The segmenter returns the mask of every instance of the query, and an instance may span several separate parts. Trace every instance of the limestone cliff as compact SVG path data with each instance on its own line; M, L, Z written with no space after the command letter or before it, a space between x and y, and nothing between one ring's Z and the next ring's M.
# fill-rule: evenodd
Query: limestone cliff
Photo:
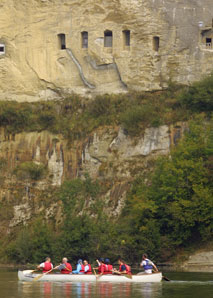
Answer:
M140 90L152 90L165 88L169 80L181 83L189 83L212 71L213 53L213 31L212 27L213 11L213 0L112 0L19 0L1 0L0 7L1 18L0 25L0 99L6 100L33 101L41 99L52 99L62 95L74 92L89 95L101 93L111 93L124 92L131 89Z
M81 177L87 172L93 178L97 178L108 184L107 192L103 196L109 207L109 211L112 216L117 216L120 212L125 200L126 194L131 182L134 178L136 174L146 171L150 168L153 160L156 156L168 154L172 145L176 143L178 138L182 135L186 125L182 124L169 127L165 125L158 128L147 128L142 136L136 139L128 137L121 128L106 127L98 129L89 137L81 141L77 141L69 143L59 135L54 135L46 131L41 132L21 133L9 138L5 138L4 130L1 130L0 137L0 168L1 166L0 179L1 186L0 193L0 207L1 216L0 218L1 234L7 233L17 225L26 223L35 216L41 214L47 219L54 216L56 222L60 222L60 203L58 199L54 194L54 190L66 179ZM46 175L43 179L36 182L29 179L17 179L14 173L14 169L25 162L31 162L44 165L48 170Z
M202 251L198 251L193 254L189 256L188 260L183 263L181 267L182 271L183 270L194 272L213 272L213 251L211 248L207 248L207 249Z

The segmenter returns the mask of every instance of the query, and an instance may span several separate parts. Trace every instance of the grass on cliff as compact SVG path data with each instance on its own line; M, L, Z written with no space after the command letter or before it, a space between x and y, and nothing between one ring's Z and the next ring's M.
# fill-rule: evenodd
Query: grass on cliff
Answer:
M121 125L128 134L132 136L140 135L146 127L157 127L164 124L170 124L187 120L194 114L201 112L210 113L213 109L213 75L189 87L179 86L171 84L166 91L150 92L134 92L125 94L113 95L107 95L98 96L94 99L81 98L77 94L63 100L31 103L4 102L0 102L0 126L5 127L5 137L10 134L15 134L24 131L37 131L48 130L53 133L60 134L71 141L77 139L83 138L89 134L95 129L101 126L110 125Z

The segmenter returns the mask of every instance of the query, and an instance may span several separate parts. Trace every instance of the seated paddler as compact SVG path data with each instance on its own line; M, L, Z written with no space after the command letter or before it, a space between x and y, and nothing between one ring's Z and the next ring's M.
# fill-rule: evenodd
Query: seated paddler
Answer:
M158 272L158 269L154 263L150 260L148 258L147 254L143 254L142 258L142 262L141 262L140 266L143 267L144 270L146 274L151 274L153 269L156 272Z
M42 272L45 273L46 273L52 270L53 268L53 264L51 263L51 259L50 257L46 257L45 262L44 262L37 266L37 269L42 269Z
M68 263L68 260L65 256L62 260L62 264L60 264L60 265L56 267L59 271L60 269L60 273L63 274L72 274L72 267L70 263Z
M98 267L93 268L94 270L98 270L98 274L101 275L103 275L105 271L105 269L104 258L100 258L99 261L97 258L96 262L98 263Z
M83 259L79 259L77 263L77 265L76 270L72 271L73 274L84 274L84 266L82 260Z
M87 260L84 260L83 264L84 266L84 274L92 274L92 270L91 266L88 262Z
M118 259L119 269L120 270L115 269L114 268L113 273L121 275L124 274L130 275L132 274L131 271L131 267L125 263L122 259Z
M112 274L113 268L114 267L110 264L110 260L107 258L106 258L104 263L105 263L104 275L105 274Z

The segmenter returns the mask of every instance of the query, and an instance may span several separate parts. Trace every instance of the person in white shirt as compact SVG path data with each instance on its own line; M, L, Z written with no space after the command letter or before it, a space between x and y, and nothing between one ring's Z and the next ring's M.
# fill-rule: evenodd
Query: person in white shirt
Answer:
M43 273L45 273L53 269L53 264L51 263L51 259L48 257L46 257L45 262L42 263L38 266L37 267L38 269L42 269Z
M140 266L143 267L146 274L151 274L153 269L154 269L155 272L158 272L158 270L155 264L150 260L148 258L147 254L143 254L142 258L142 262L141 262Z
M87 260L84 260L83 264L84 262L84 273L87 274L92 274L92 270L91 266L88 262Z

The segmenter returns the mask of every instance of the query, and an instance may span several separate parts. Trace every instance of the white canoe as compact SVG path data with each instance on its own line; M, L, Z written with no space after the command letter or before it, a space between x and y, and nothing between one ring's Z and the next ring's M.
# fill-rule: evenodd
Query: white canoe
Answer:
M158 273L148 274L136 275L132 275L132 278L129 278L129 277L111 274L98 277L97 277L93 274L89 275L81 274L44 274L40 279L39 277L38 281L63 282L97 282L95 281L102 282L114 282L118 283L123 282L132 282L141 283L160 282L162 279L162 274L163 273L159 272ZM30 272L32 271L28 270L25 270L23 271L18 271L18 276L19 280L24 281L33 281L35 277L36 277L41 274L35 274Z

